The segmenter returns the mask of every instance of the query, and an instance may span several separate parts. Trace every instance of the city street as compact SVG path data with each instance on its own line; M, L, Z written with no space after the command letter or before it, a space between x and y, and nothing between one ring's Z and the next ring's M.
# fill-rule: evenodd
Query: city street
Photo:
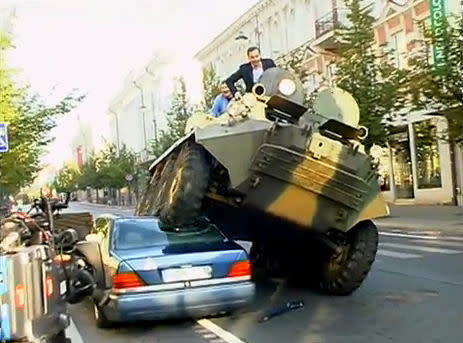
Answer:
M435 342L458 343L462 341L463 295L463 235L431 236L421 233L408 234L380 227L380 245L377 258L369 277L359 290L349 297L329 297L312 290L294 288L278 280L269 280L258 284L258 293L254 306L228 317L213 318L197 321L192 320L145 323L122 326L116 329L106 330L97 329L94 323L92 308L88 302L71 307L73 326L69 333L75 343L109 342L113 343L150 342L202 342L255 343L286 342L323 343L352 342L363 343L404 342ZM283 314L264 323L257 322L263 311L291 300L304 300L305 308ZM70 211L90 211L96 215L109 212L129 215L133 210L85 204L72 203Z

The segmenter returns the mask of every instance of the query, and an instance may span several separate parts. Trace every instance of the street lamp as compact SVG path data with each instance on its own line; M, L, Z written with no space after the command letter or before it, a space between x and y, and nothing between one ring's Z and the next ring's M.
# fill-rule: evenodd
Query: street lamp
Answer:
M157 122L154 106L154 96L152 92L151 94L152 105L153 117L154 134L155 138L154 136L156 143L158 140L158 134L157 129L158 131ZM156 75L149 70L149 66L146 66L145 69L146 72L154 78L152 79L156 79Z
M119 152L120 150L120 143L119 130L118 115L115 111L110 108L109 107L109 112L111 112L115 117L116 128L116 132L117 148Z
M235 40L249 40L249 38L248 37L244 35L243 31L240 31L239 35L236 38L235 36Z
M258 15L256 12L255 18L256 24L255 28L257 48L258 47L260 51L261 47L261 33L259 20ZM236 38L235 36L235 40L241 40L250 41L250 38L245 35L244 35L243 31L240 31L239 35Z
M140 108L142 111L143 127L144 145L145 151L147 148L147 143L146 128L145 115L145 111L146 107L144 102L143 89L140 85L137 84L136 80L134 80L133 83L137 89L138 88L140 90L141 100L141 104Z

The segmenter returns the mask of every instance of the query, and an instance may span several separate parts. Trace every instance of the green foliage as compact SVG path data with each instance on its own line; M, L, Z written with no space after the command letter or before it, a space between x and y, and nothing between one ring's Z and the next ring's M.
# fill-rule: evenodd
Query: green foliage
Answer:
M69 112L84 98L71 94L65 97L53 106L46 106L37 95L31 94L29 87L20 88L16 85L13 78L15 71L7 67L6 52L11 46L8 37L2 35L0 39L0 122L8 122L10 149L8 153L0 154L0 189L7 193L17 193L19 189L32 183L37 172L41 169L40 160L46 146L53 140L49 135L50 131L56 126L56 119L60 116Z
M110 145L104 150L103 150L97 161L97 173L102 184L107 187L115 189L119 189L124 187L128 184L125 178L129 174L135 177L136 171L136 155L124 145L117 152L117 147L114 145Z
M185 82L183 78L179 78L176 83L176 87L174 91L173 97L170 109L166 112L167 122L167 129L161 131L159 139L156 141L152 141L149 149L151 154L156 158L158 157L171 146L174 142L183 137L187 121L195 109L189 103Z
M79 170L74 166L67 165L62 169L59 172L52 185L52 187L56 189L56 191L60 193L65 192L72 192L78 189L78 183L80 175Z
M337 29L335 35L340 47L337 52L338 56L336 60L337 72L337 86L351 93L359 105L360 113L360 124L366 126L369 130L369 135L365 142L367 149L373 144L384 145L387 138L388 128L392 120L391 114L403 107L405 100L405 78L406 72L397 68L388 61L387 54L379 57L374 47L375 40L373 26L375 19L370 15L371 10L361 9L360 0L345 0L348 11L347 17L350 22L349 26Z
M423 39L416 41L420 48L416 56L409 61L410 68L411 72L408 76L408 86L410 90L412 103L416 109L433 109L442 114L449 120L449 129L444 138L456 143L463 143L463 15L452 17L452 21L443 21L442 34L440 38L436 37L428 27L423 26ZM437 43L438 41L443 48L443 58L445 62L445 73L436 73L432 63L429 57L432 45Z
M220 79L212 65L207 68L203 68L203 74L202 72L203 78L202 82L203 84L203 91L202 110L205 112L209 112L213 105L215 99L220 93L219 87L221 83Z
M288 70L298 76L301 81L303 82L307 76L307 72L304 69L304 64L303 66L305 60L308 47L308 44L304 44L299 47L280 57L276 60L276 64L282 68Z
M138 174L136 154L129 149L124 144L118 152L116 145L109 145L97 155L92 155L86 160L81 169L80 175L77 182L80 189L84 190L88 187L95 189L101 189L105 188L118 189L122 188L128 185L128 183L125 179L127 175L132 175L135 179Z
M103 185L99 177L97 169L97 165L98 157L92 154L86 160L81 168L80 175L78 180L78 184L80 189L84 190L88 187L95 189L102 189Z

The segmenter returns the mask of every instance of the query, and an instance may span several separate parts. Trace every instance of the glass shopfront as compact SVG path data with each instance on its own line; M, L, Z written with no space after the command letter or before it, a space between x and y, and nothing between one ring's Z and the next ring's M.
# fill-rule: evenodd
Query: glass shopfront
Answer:
M413 174L412 169L412 163L410 150L408 129L407 125L394 130L395 132L390 137L390 144L393 156L392 160L393 162L394 179L396 198L401 199L414 198Z

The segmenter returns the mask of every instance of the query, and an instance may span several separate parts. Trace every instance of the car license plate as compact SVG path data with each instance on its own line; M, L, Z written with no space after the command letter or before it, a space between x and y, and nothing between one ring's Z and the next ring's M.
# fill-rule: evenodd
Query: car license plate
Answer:
M62 281L60 284L60 295L64 295L67 291L67 288L66 281Z
M207 279L212 277L212 268L209 266L202 266L200 267L176 268L167 269L162 271L162 275L164 282L170 282L189 281L194 280Z

